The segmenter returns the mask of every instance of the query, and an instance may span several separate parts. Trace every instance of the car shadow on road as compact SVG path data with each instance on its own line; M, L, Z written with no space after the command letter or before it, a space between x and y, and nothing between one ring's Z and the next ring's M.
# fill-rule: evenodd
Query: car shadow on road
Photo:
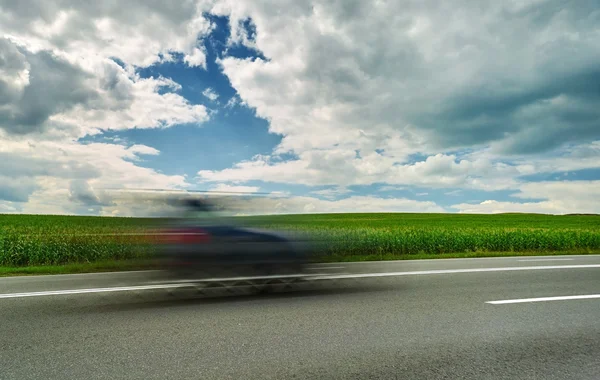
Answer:
M124 294L107 294L102 296L93 303L86 301L79 305L71 303L69 308L63 309L64 312L88 312L93 313L130 311L135 310L152 310L187 307L195 305L200 306L226 304L271 304L302 299L334 297L352 297L360 294L399 291L399 286L386 283L363 283L353 282L348 283L324 284L275 288L265 291L261 289L256 289L239 287L232 289L209 289L201 293L196 290L191 290L180 289L176 290L148 291Z

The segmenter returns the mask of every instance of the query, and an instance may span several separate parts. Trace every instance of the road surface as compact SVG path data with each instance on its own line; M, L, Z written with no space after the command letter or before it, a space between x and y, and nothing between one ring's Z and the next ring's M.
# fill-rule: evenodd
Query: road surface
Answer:
M265 295L231 295L224 297L191 296L183 289L141 287L156 283L151 272L0 278L0 379L279 379L283 378L396 379L599 379L600 373L600 256L555 256L330 264L314 268L316 273L337 270L339 279L298 286L291 291ZM105 289L120 286L116 293Z

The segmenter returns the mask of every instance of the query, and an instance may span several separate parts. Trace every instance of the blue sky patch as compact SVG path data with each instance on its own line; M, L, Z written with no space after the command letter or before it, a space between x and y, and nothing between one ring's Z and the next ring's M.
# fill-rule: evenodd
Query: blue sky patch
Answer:
M211 119L202 125L180 125L163 129L132 129L120 131L109 131L101 134L82 138L81 142L93 142L114 141L115 136L123 141L138 144L148 145L161 151L159 156L144 156L142 161L138 162L139 166L152 168L169 175L186 175L190 178L195 177L198 170L221 170L257 155L270 155L275 146L281 142L281 136L268 132L268 122L256 116L255 111L236 102L228 104L232 98L239 97L216 61L226 55L241 58L264 58L260 53L239 44L227 47L230 30L228 18L224 17L210 16L209 18L216 26L210 35L200 43L206 48L206 69L199 67L189 67L184 63L182 54L172 54L174 61L158 63L136 71L143 78L169 78L183 86L177 92L192 104L204 105L211 113ZM211 100L202 93L208 88L218 95L217 100ZM293 154L285 154L273 160L285 160L295 158ZM251 33L255 29L249 20L243 24ZM161 92L170 92L172 89L164 88ZM114 61L123 65L120 60Z

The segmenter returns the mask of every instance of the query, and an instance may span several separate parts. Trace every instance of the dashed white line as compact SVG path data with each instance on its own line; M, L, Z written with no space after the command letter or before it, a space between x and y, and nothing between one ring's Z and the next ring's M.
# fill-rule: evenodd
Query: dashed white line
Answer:
M600 299L600 294L591 294L589 295L562 296L548 297L532 298L520 299L502 300L492 301L488 301L485 303L497 305L509 304L524 303L542 302L559 301L572 300L595 299Z

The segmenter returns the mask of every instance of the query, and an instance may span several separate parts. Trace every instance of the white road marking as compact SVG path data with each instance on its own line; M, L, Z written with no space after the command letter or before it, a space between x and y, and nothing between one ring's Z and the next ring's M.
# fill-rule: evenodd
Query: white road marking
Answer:
M45 280L50 278L54 280L63 279L69 279L75 277L93 277L98 275L104 277L111 276L119 276L133 274L141 274L160 273L160 270L135 270L131 271L117 271L113 272L109 271L101 272L77 273L67 274L58 274L36 275L31 275L4 277L0 277L1 282L20 281L26 280L29 282L36 281L36 282Z
M522 303L543 302L556 301L571 300L594 299L600 298L600 294L592 294L590 295L563 296L549 297L532 298L522 299L502 300L494 301L488 301L485 303L497 305L508 304Z
M548 259L524 259L518 260L516 261L523 262L532 262L551 261L571 261L575 259L569 258L550 258Z
M17 298L41 296L58 295L67 295L93 293L116 292L143 290L164 289L182 287L186 284L163 284L161 285L143 285L137 286L117 287L99 288L77 289L60 290L19 293L12 293L0 294L0 298Z
M330 275L321 277L315 277L315 279L342 279L359 278L382 277L417 275L448 274L468 273L489 272L517 271L534 270L567 269L600 268L600 264L586 264L584 265L573 265L551 266L535 266L513 267L481 268L460 269L438 270L417 271L405 272L389 272L375 273L353 274Z
M58 295L67 295L92 293L115 292L160 289L177 288L193 286L199 283L206 282L242 281L274 278L291 277L304 277L314 280L326 280L385 277L424 275L470 273L493 272L540 270L573 269L579 269L600 268L600 264L589 264L585 265L538 266L510 267L482 268L418 271L402 272L364 273L350 273L335 275L310 275L300 274L284 276L261 276L207 279L199 281L178 283L173 283L118 287L61 290L32 292L22 293L10 293L0 294L0 299Z

